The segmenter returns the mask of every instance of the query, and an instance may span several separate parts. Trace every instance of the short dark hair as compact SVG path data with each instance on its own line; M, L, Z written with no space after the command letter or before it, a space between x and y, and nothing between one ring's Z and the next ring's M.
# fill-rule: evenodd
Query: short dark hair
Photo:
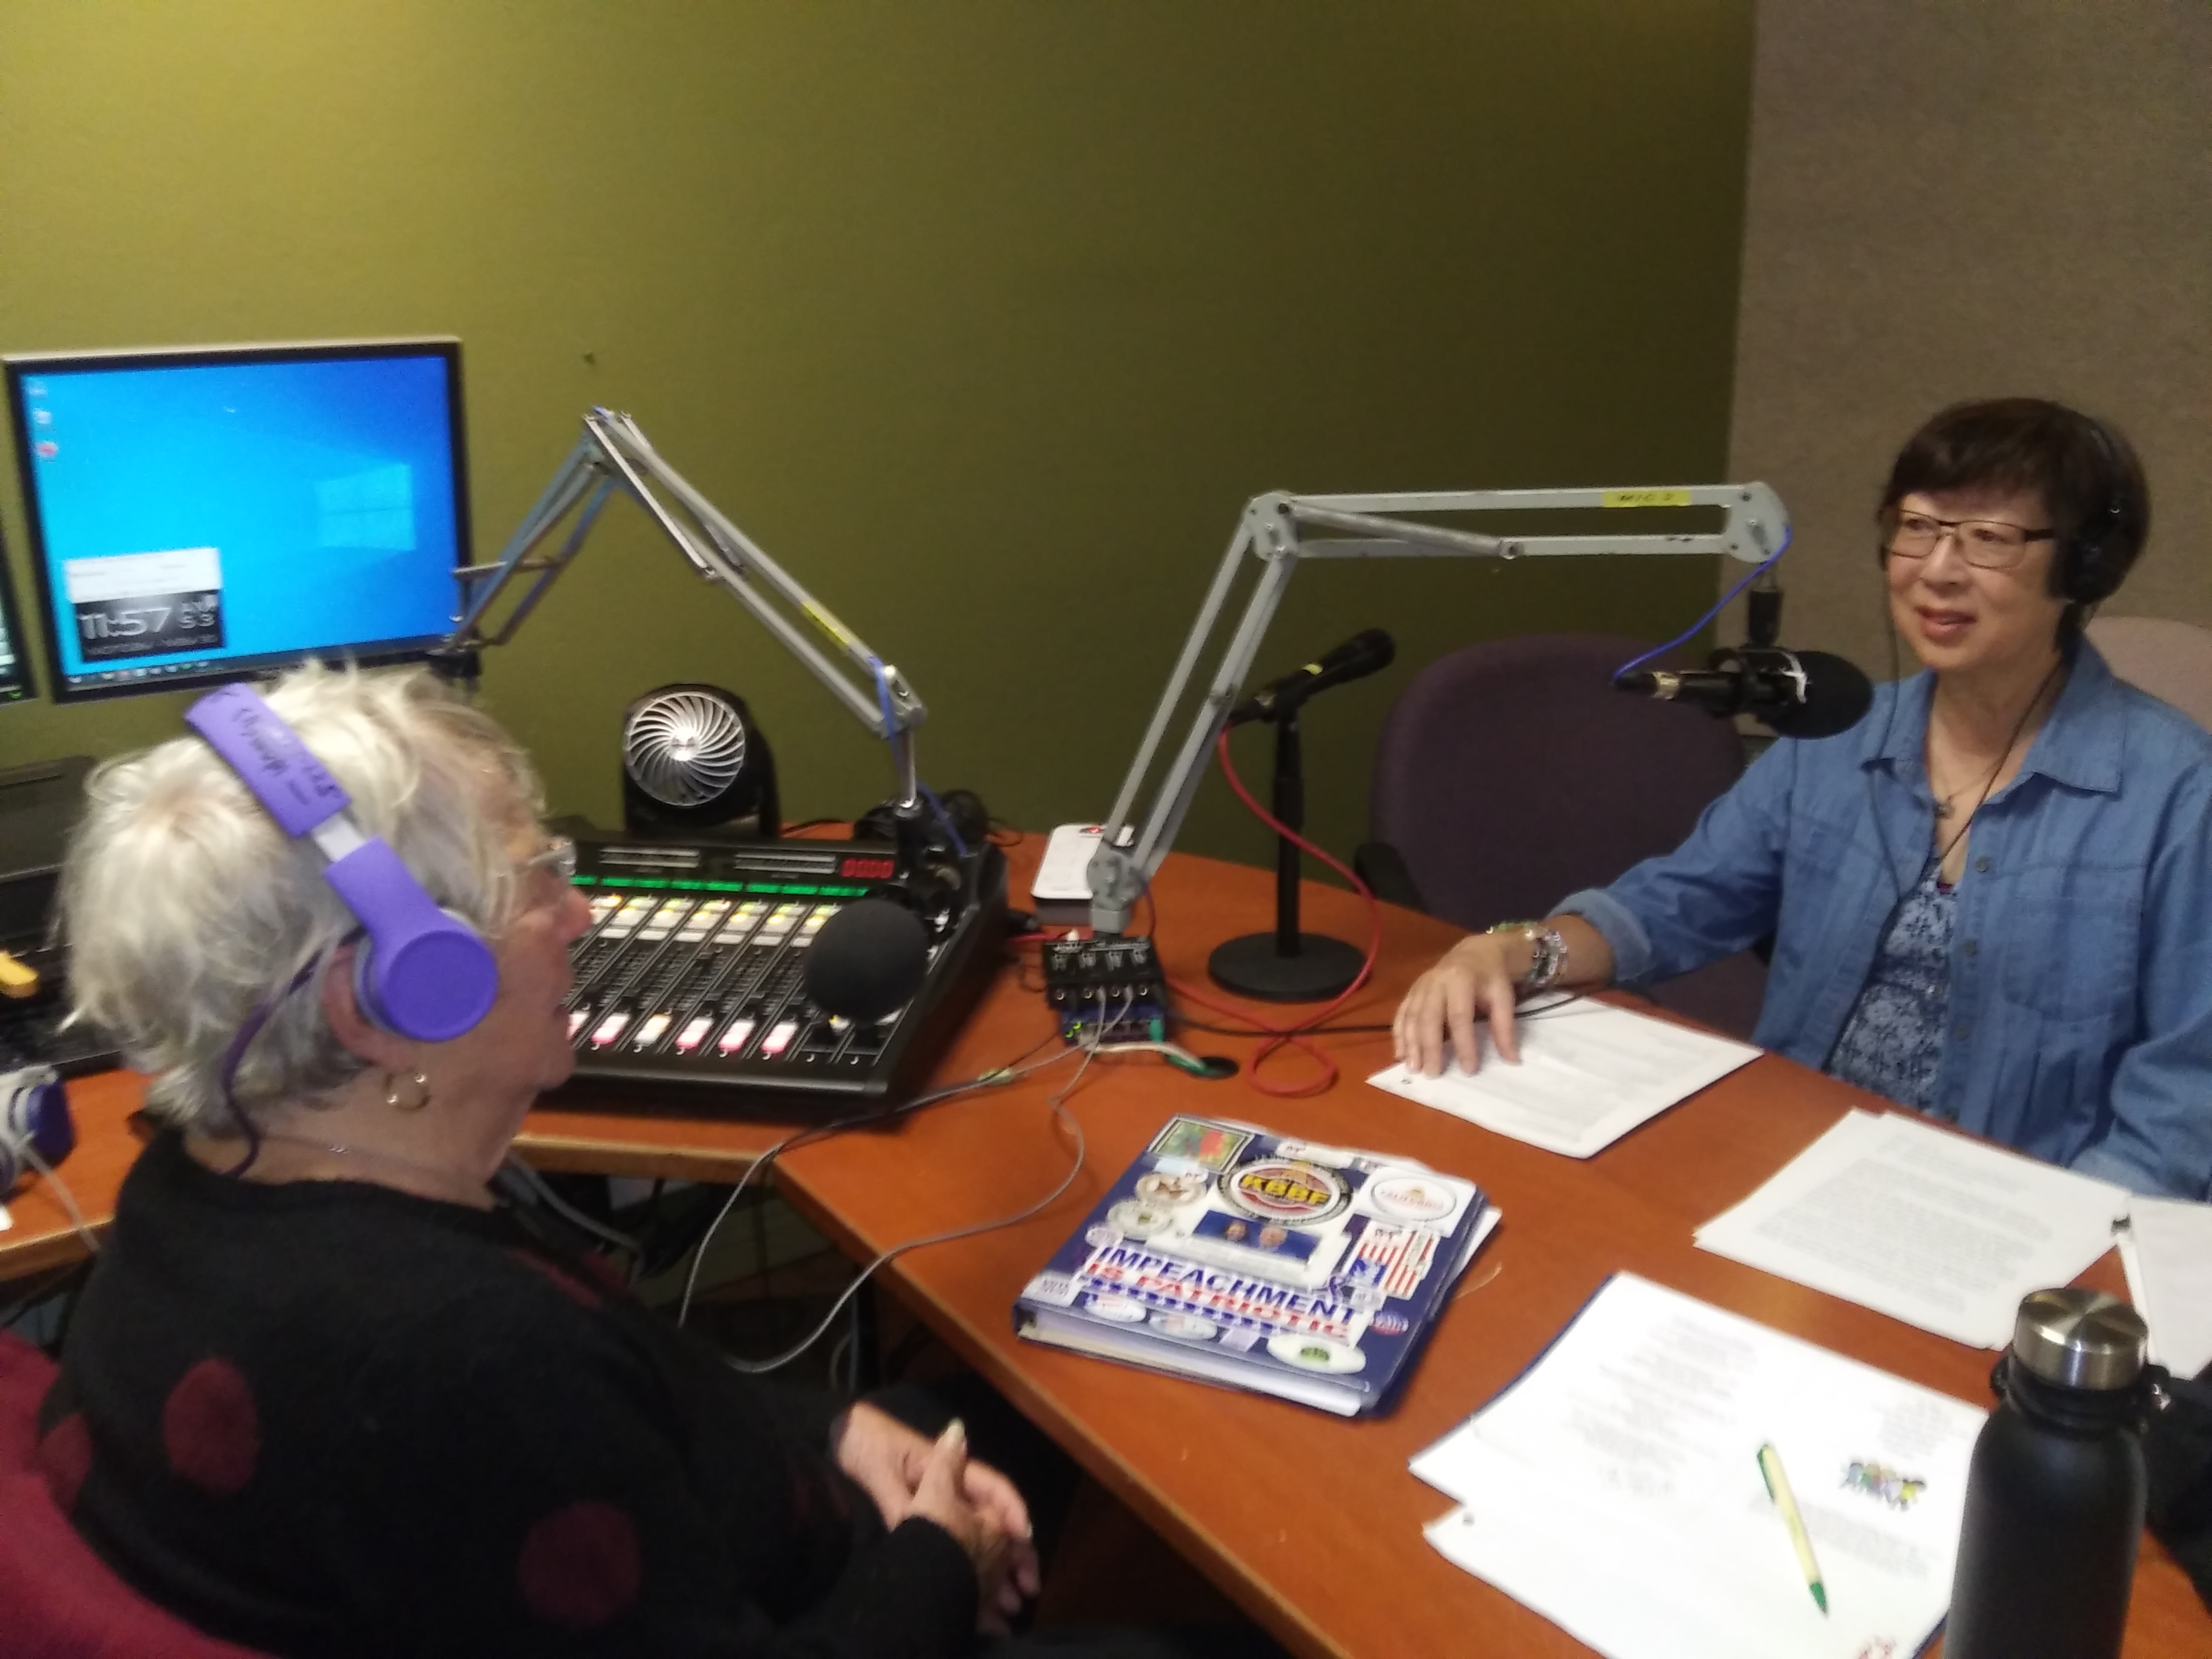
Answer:
M2077 632L2087 610L2117 590L2143 548L2149 530L2150 506L2147 480L2137 456L2121 432L2106 423L2049 399L2014 398L1956 404L1938 413L1907 441L1894 460L1879 507L1884 520L1907 494L1983 489L2035 492L2041 497L2058 540L2051 570L2051 592L2069 601L2061 639Z

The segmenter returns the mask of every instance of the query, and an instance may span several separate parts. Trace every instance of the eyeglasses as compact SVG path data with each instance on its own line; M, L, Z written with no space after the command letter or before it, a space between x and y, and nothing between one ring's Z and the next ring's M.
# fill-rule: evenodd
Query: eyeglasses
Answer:
M567 836L551 836L540 851L520 861L516 867L518 875L541 869L552 871L564 884L572 881L578 869L578 854L574 842Z
M1969 564L1978 568L2005 569L2019 565L2031 543L2054 538L2056 532L2051 527L2032 530L2004 521L1972 519L1950 521L1919 513L1893 512L1888 516L1889 528L1887 550L1893 556L1917 559L1930 555L1947 534L1956 536L1961 554Z

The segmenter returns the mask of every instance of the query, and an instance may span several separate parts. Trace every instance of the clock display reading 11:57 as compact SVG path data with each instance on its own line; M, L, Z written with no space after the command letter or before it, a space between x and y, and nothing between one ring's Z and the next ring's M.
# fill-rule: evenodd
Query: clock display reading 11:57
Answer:
M64 562L64 578L77 627L80 655L88 662L217 648L224 645L220 558L214 547L104 556Z

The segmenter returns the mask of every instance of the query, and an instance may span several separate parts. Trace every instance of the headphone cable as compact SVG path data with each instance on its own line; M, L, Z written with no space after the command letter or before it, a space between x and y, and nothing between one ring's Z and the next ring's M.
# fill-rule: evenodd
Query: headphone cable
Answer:
M27 1137L11 1141L12 1149L39 1175L52 1186L73 1228L90 1254L97 1255L100 1249L100 1241L90 1228L69 1186Z

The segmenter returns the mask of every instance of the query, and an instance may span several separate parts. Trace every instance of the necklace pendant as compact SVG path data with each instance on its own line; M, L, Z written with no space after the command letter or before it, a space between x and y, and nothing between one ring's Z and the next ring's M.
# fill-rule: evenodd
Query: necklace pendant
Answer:
M1948 796L1934 803L1934 816L1939 821L1949 818L1953 815L1954 808L1952 799Z

